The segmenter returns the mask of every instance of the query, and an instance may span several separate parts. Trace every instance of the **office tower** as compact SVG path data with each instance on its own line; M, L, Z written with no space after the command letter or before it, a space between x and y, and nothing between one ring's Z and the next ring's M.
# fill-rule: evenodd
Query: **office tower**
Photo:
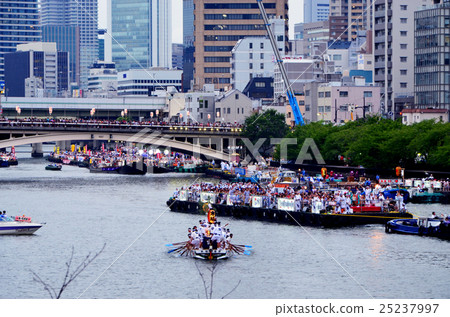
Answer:
M265 37L267 33L256 1L246 0L229 0L225 3L214 0L184 0L184 20L193 17L194 24L188 31L184 30L185 52L189 47L190 43L193 39L193 59L189 56L191 64L193 62L193 73L189 74L190 68L184 67L184 78L192 78L193 89L201 89L204 84L214 84L216 89L229 89L231 84L231 51L238 40L242 39L248 36L256 36ZM286 24L285 29L285 36L278 37L277 41L284 43L285 51L288 51L288 0L265 0L263 3L269 19L274 18L284 19Z
M372 5L378 3L378 1L366 0L330 0L330 17L346 17L347 21L346 26L349 28L348 33L348 39L355 39L358 35L358 31L361 31L371 29L372 13Z
M5 76L6 86L9 87L9 96L14 97L54 97L61 94L61 92L68 89L69 71L69 60L67 52L57 51L56 43L40 42L35 42L31 43L17 45L17 51L13 53L5 54Z
M414 72L415 82L414 86L415 98L415 107L425 109L430 107L450 110L450 6L450 2L444 2L440 4L437 0L436 5L414 12L415 27L414 32L415 42L414 54L415 62Z
M56 43L58 51L69 52L69 74L70 82L73 83L79 84L80 80L80 29L78 26L70 25L43 25L42 28L42 41Z
M112 61L116 63L116 67L118 71L155 67L160 67L171 68L172 64L171 13L171 0L111 0L111 24L112 46Z
M0 74L0 82L4 82L4 56L6 53L15 52L17 44L32 42L41 40L41 32L39 26L38 0L24 0L20 1L0 1Z
M377 0L374 5L374 34L373 38L374 60L374 73L375 83L382 87L381 96L381 111L391 118L399 117L403 107L406 103L413 102L414 94L414 11L424 4L428 4L428 0L411 0L405 1Z
M79 78L78 83L82 89L86 89L90 68L98 59L98 15L97 0L41 0L41 21L43 26L50 26L79 27ZM69 38L64 40L64 35L53 33L54 34L45 36L46 40L56 42L58 50L63 50L64 45L68 45L71 47L76 47L74 43L68 44L63 44L62 41L68 42ZM61 28L60 32L77 32L72 30ZM69 41L76 41L76 34ZM76 57L74 61L71 57L71 64L76 63ZM75 75L71 75L72 79L77 77L75 69ZM58 30L53 27L52 31Z
M328 19L329 14L330 0L304 0L304 23L309 23L313 22L324 21Z
M181 69L183 69L183 45L181 44L173 43L172 46L172 68Z

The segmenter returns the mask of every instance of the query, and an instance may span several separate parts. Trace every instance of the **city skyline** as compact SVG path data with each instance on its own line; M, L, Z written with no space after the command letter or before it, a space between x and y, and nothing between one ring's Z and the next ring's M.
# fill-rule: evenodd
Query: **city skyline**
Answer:
M172 0L172 19L173 23L172 30L172 43L183 43L183 32L182 23L176 23L176 21L183 21L183 13L182 4L183 0ZM289 18L290 16L289 25L289 38L292 39L294 38L293 31L294 33L294 24L297 23L303 22L303 0L289 0ZM99 28L107 28L107 12L106 8L108 0L98 0L99 16ZM249 0L254 1L256 0Z

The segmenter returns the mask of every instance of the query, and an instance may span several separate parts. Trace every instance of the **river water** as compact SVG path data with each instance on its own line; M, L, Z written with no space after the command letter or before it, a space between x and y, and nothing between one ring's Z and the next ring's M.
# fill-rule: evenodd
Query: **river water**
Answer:
M45 226L31 236L0 236L0 298L50 298L42 285L33 280L32 272L57 289L61 285L65 272L65 264L74 248L74 265L78 265L87 254L98 252L106 242L105 250L64 292L62 298L148 298L205 298L205 291L198 270L202 272L209 284L211 263L167 254L165 244L186 240L187 228L197 224L200 216L169 212L165 202L177 187L200 180L198 175L173 174L133 176L92 174L86 169L66 165L61 172L43 170L47 162L43 159L30 159L28 153L19 154L19 165L0 169L0 210L7 210L10 215L25 214L32 217L34 221L45 222ZM223 220L234 234L234 244L252 244L254 252L250 255L237 256L219 263L214 274L213 298L221 298L237 286L228 298L450 298L450 243L436 238L386 234L382 225L376 225L339 229L324 229L245 221L228 218ZM450 215L450 205L409 205L409 210L418 215L429 215L433 211Z

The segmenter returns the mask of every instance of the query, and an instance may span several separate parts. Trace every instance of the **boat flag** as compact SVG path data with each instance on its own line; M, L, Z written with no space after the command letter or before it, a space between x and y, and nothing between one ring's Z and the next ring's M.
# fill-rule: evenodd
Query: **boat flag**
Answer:
M86 154L87 154L87 145L85 145L83 149L83 153Z
M13 145L11 148L11 154L13 154L14 156L15 152L15 148Z
M57 154L60 154L60 147L57 147Z
M103 142L102 145L102 152L105 152L105 146Z
M73 143L71 146L71 151L72 153L75 152L75 146Z

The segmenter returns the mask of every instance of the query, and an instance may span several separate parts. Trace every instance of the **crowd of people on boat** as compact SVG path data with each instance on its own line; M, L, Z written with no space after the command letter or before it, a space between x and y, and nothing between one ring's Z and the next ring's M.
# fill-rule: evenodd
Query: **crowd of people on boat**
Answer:
M384 209L402 211L406 211L406 205L404 201L403 194L399 191L394 199L388 199L384 196L383 191L391 189L390 186L382 186L378 184L374 186L357 186L347 189L343 188L334 190L325 190L317 186L278 187L273 184L269 184L265 187L252 183L230 183L221 181L215 184L213 183L203 182L184 187L175 191L173 197L175 198L179 197L181 189L187 192L187 200L192 201L200 201L200 192L207 192L215 194L215 203L224 204L230 204L236 206L252 206L252 196L258 196L262 197L262 208L277 208L277 201L281 198L293 199L295 203L295 211L304 211L309 210L314 213L319 213L322 211L329 211L335 213L351 213L354 206L376 206Z
M221 222L212 222L205 220L199 220L199 224L192 227L193 228L188 228L188 234L189 242L193 250L205 249L209 249L211 245L212 249L228 249L234 234L231 233L229 228L226 228L227 224L222 227Z

